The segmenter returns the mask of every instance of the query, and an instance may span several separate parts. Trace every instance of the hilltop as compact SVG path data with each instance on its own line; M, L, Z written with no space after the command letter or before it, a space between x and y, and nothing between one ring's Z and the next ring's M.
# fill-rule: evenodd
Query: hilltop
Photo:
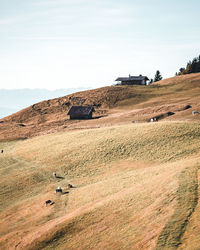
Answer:
M41 89L31 89L25 88L27 89L0 89L0 119L1 119L31 105L31 104L36 103L41 101L63 96L69 94L80 91L82 91L89 88L81 89L72 88L70 89L59 89L55 90Z
M199 102L200 96L200 73L166 79L150 86L114 86L80 92L35 104L19 112L0 120L0 149L4 149L0 156L0 249L18 249L22 250L49 249L139 249L199 249L200 185L200 128L199 124L200 115L192 115L193 110L200 110ZM94 119L70 121L66 114L71 105L92 105L96 108ZM62 194L54 192L60 186L63 190ZM156 117L159 122L148 122L152 117ZM48 200L52 201L51 205L45 205ZM56 171L56 177L51 174ZM72 184L72 189L67 185Z
M147 122L153 117L157 117L157 119L172 120L199 121L199 116L192 116L192 111L200 108L199 100L200 96L200 73L178 76L166 79L149 86L113 86L79 92L62 97L40 102L35 104L12 115L0 120L0 139L3 140L22 138L27 138L47 133L66 130L86 128L93 128L101 126L108 126L116 124L123 124L133 120L137 122ZM73 121L68 119L67 112L72 105L92 105L95 109L94 119L86 121Z

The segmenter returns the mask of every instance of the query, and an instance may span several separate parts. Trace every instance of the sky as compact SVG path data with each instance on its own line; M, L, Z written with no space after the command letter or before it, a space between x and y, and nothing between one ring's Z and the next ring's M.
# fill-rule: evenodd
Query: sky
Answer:
M173 76L178 69L185 66L187 62L200 54L200 24L199 20L200 0L194 0L76 0L0 0L0 89L41 88L51 89L90 87L94 88L113 84L117 77L141 74L153 78L158 69L164 78Z

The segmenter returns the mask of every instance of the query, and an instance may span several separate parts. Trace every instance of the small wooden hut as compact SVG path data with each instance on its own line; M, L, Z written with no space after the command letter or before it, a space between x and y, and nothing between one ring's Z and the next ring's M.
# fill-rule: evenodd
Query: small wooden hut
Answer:
M94 110L93 106L72 106L67 114L68 115L70 116L70 119L91 119L92 117L92 113Z
M147 85L147 81L149 80L147 76L143 76L141 75L137 76L133 76L129 75L129 77L120 77L115 80L115 81L120 82L122 82L119 84L124 85Z

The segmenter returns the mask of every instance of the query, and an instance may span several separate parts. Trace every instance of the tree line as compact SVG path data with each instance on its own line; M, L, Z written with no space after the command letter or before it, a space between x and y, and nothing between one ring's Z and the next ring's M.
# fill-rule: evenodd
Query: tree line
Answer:
M196 73L200 72L200 54L199 56L194 58L193 60L188 62L185 68L184 67L180 68L178 72L177 71L175 75L181 75L193 73Z
M193 60L188 62L185 68L184 67L180 68L178 72L175 73L175 75L181 75L193 73L200 73L200 54L199 56L194 58ZM154 82L156 82L162 80L162 75L161 75L159 70L157 70L155 75L154 78L155 79L150 79L150 84Z

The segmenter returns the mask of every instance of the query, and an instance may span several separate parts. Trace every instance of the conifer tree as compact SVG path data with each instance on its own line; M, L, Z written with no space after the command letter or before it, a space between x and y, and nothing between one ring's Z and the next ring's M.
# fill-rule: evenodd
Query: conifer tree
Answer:
M156 82L162 80L162 77L159 70L157 70L154 78L154 82Z

